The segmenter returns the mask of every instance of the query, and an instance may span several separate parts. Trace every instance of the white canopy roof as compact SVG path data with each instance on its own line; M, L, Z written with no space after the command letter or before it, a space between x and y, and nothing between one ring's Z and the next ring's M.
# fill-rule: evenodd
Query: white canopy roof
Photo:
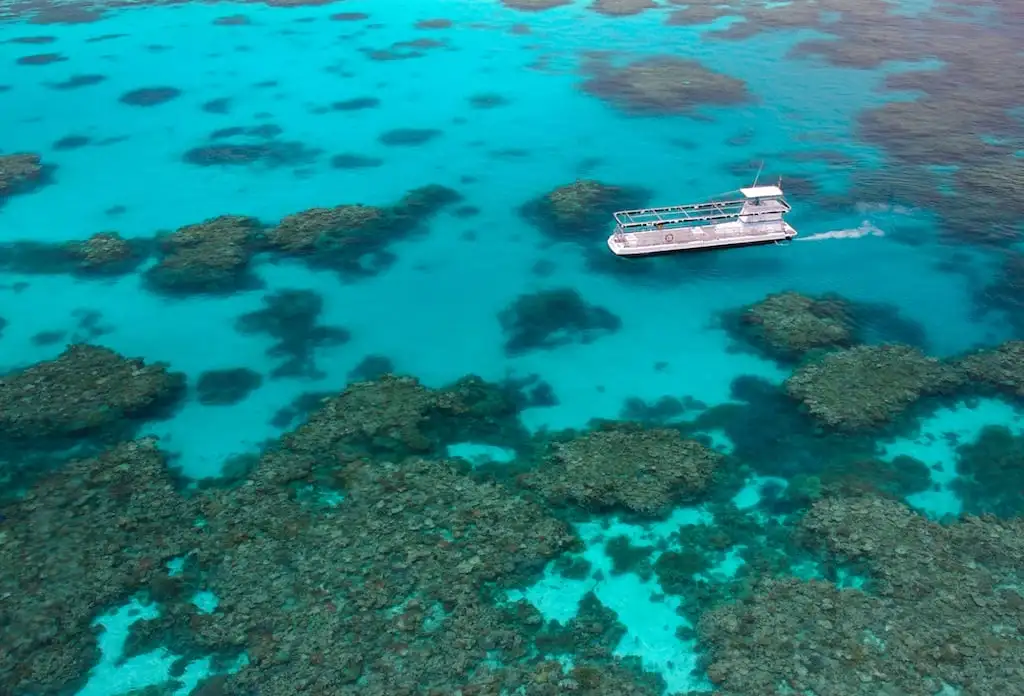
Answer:
M739 191L747 198L777 197L783 195L783 191L778 186L759 186L761 187L744 188Z

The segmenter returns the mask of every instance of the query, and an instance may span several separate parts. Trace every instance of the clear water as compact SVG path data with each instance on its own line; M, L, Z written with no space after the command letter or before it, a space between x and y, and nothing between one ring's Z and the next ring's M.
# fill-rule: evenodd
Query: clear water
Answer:
M978 36L1019 37L1019 18L985 19L998 3L971 2L962 48L933 56L922 48L933 21L949 28L952 3L905 3L899 15L922 20L920 34L899 44L921 49L875 67L842 67L821 58L792 56L793 47L823 33L796 23L740 39L722 39L736 18L684 25L667 24L668 4L630 16L606 16L579 2L531 13L490 1L389 3L350 0L315 7L197 2L107 10L97 21L40 23L55 7L0 3L0 131L0 153L33 152L54 169L50 183L8 198L0 209L0 242L6 250L0 277L0 371L13 373L58 356L67 343L85 341L185 374L190 391L167 417L149 419L133 434L158 436L183 497L198 496L191 482L216 479L241 455L256 455L296 424L274 416L305 393L338 394L367 355L387 356L395 371L437 389L471 373L491 382L537 374L558 401L525 407L515 417L539 443L548 433L621 417L626 400L689 397L707 408L735 401L734 379L750 375L779 386L795 368L754 350L739 350L720 322L722 314L786 290L886 305L916 331L919 349L943 359L1015 338L1014 322L986 305L984 293L1016 239L986 245L942 222L944 211L860 185L869 172L898 181L906 174L857 126L864 111L922 95L882 89L887 78L910 70L939 70L954 52L967 64L986 50ZM160 295L144 282L145 267L116 277L89 278L11 261L21 242L57 245L114 229L127 238L146 238L224 214L255 216L268 225L303 209L351 203L386 206L427 183L451 187L464 198L430 218L424 232L393 242L394 264L374 276L355 279L293 259L254 261L261 288L218 294ZM710 497L648 521L593 510L569 516L590 569L574 579L545 564L501 589L508 603L524 598L546 619L569 622L587 591L617 614L624 634L600 661L635 655L668 693L711 690L707 667L715 645L678 628L697 625L684 591L667 592L656 573L615 570L606 544L620 533L647 551L651 565L696 527L721 525ZM791 244L637 262L629 271L605 251L603 230L589 247L602 264L588 264L585 244L554 243L518 212L523 204L579 177L648 189L652 205L692 202L750 183L762 160L769 175L811 181L814 189L788 188L800 241ZM196 649L185 672L170 668L181 643L121 661L119 640L132 629L122 604L141 601L140 622L159 615L159 602L130 595L94 608L103 656L91 672L71 670L56 692L111 696L160 684L158 693L219 693L205 675L263 669L250 663L251 645L226 640L216 665ZM906 497L915 514L937 519L964 511L957 490L957 445L975 441L986 425L1019 430L1019 404L996 396L970 402L966 391L920 417L914 428L872 434L878 459L913 456L929 467L933 488ZM689 113L634 115L581 89L589 65L667 55L683 57L745 82L752 98L739 106L699 106ZM508 356L498 315L521 295L565 286L620 318L621 329L594 340ZM236 318L264 307L264 298L279 290L310 290L323 300L319 324L346 328L351 340L311 348L317 373L273 379L282 357L268 354L270 336L236 331ZM313 151L304 162L201 167L182 158L221 128L278 126L275 137L226 142L293 142ZM768 529L790 529L802 514L773 511L759 492L769 479L784 487L801 471L764 465L743 446L727 497L743 515ZM465 436L446 443L447 453L475 464L468 477L496 477L519 496L512 473L538 464L523 443ZM259 386L231 405L204 405L195 387L203 372L244 367L263 375ZM702 584L727 588L745 563L738 545L709 552ZM999 175L1021 176L1019 120L992 145ZM125 105L120 97L133 90L160 87L181 90L173 99L149 106ZM423 144L387 145L379 136L394 129L436 130ZM442 43L413 47L415 58L374 61L372 52L425 38ZM313 693L359 693L379 656L367 647L363 682L317 686ZM825 578L819 556L793 557L788 575ZM269 671L260 693L297 693L299 685ZM705 441L725 454L735 451L729 432L704 428ZM330 163L337 154L377 160L374 167L338 168ZM931 674L933 687L976 693L949 674ZM54 87L76 75L103 75L103 81L71 89ZM492 693L544 693L538 685L505 684ZM332 109L330 104L364 98L380 100L364 109ZM764 430L778 414L770 410L744 416ZM559 654L569 680L582 654ZM41 473L8 484L14 499ZM10 679L11 693L51 693ZM350 500L337 490L326 510L343 510ZM21 508L10 507L0 524L19 525ZM938 165L982 167L974 156ZM442 18L452 26L416 28L417 22ZM212 617L227 610L197 594ZM1006 87L996 78L971 94ZM845 156L841 164L821 157L823 149ZM731 684L724 693L764 693ZM466 684L483 662L466 663ZM433 692L456 694L457 679ZM18 59L57 53L56 61ZM290 660L312 660L297 647ZM3 460L30 456L15 448ZM481 96L502 97L481 109ZM751 2L736 11L764 12ZM494 655L492 669L512 658ZM20 569L2 569L14 583Z

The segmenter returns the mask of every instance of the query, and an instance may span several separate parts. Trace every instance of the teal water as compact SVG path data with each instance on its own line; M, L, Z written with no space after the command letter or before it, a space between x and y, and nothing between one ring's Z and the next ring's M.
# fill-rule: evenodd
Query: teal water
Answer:
M828 357L813 351L786 360L737 333L731 314L778 292L842 296L859 343L905 343L959 371L961 355L1021 338L1015 274L1022 179L1020 97L1005 61L1019 61L1020 13L991 1L893 4L891 14L822 3L820 17L796 3L739 3L728 17L667 3L617 17L576 2L537 12L491 2L374 3L353 0L316 5L189 3L106 9L94 22L52 22L80 5L0 3L0 154L37 153L46 177L0 200L0 398L4 409L0 464L4 469L0 629L14 656L0 668L2 694L555 693L1020 693L1019 634L1020 626L1019 490L1024 490L1020 413L1024 368L1011 360L998 379L972 371L947 389L911 393L907 409L851 432L819 419L782 386L793 373ZM793 244L625 262L607 253L609 224L582 238L552 239L521 208L556 188L581 179L643 189L652 205L696 201L749 184L763 161L766 181L781 177L800 237ZM280 219L308 208L355 204L389 206L428 184L451 188L459 197L391 234L374 270L332 267L326 251L287 255L259 246L243 283L211 292L154 286L159 235L226 214L258 218L262 245ZM672 471L686 462L643 463L611 450L619 478L594 464L591 485L612 476L611 503L586 502L544 482L565 466L555 445L612 420L648 420L720 456L714 483L653 512L621 503L651 485L648 466ZM700 76L670 76L652 88L683 94L673 109L643 113L585 88L594 75L652 56L685 58L746 85L743 102L701 103ZM522 322L553 322L556 347L508 352L501 317L522 296L566 287L618 319L617 328L584 335L564 326L573 308L543 308ZM69 344L92 343L183 375L185 391L156 408L122 409L140 368L105 375L108 363L47 370ZM451 409L389 385L372 404L351 389L298 436L285 435L348 385L390 370L438 391L471 374L493 385L492 401ZM127 272L84 274L68 263L61 246L109 230L136 241L146 258ZM322 305L307 314L287 306L257 331L238 323L286 290ZM203 374L245 368L251 383L234 395L203 397ZM886 362L827 386L826 402L853 402ZM135 451L78 460L144 435L157 437L159 465ZM227 144L257 160L198 164L188 151ZM425 474L405 457L456 458L456 473ZM872 127L888 102L939 104ZM887 624L918 632L878 650L872 637ZM868 550L849 538L863 522L879 524ZM823 57L805 51L831 35L845 47ZM131 91L166 90L161 103L131 104ZM924 549L935 543L943 573L929 572ZM898 383L915 368L896 366L879 384ZM669 398L685 405L673 410L637 409ZM984 528L959 516L995 512ZM897 579L921 572L916 595ZM765 30L744 36L743 13Z

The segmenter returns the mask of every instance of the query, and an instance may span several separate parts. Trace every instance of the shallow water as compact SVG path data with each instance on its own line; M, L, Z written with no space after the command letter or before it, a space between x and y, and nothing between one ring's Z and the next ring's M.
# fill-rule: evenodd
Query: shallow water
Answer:
M366 356L388 357L394 371L438 388L471 373L491 382L537 375L558 402L527 406L517 416L531 434L588 426L591 419L618 419L628 398L690 397L705 408L736 401L734 379L753 375L778 386L793 369L753 350L737 349L720 316L776 292L836 293L852 302L886 304L926 354L945 358L1016 337L1012 320L978 302L1006 251L948 231L940 211L860 186L858 176L873 171L901 177L883 149L863 139L858 116L891 100L919 96L882 89L887 76L942 65L931 55L885 62L879 67L839 67L817 57L793 57L792 47L822 32L785 25L741 40L715 37L736 19L670 26L667 5L624 17L604 16L581 2L532 13L490 2L374 3L354 0L317 6L189 3L109 10L96 22L43 24L16 7L0 30L0 153L37 152L52 172L45 186L9 197L0 207L0 244L65 243L107 230L140 239L225 214L253 216L268 225L303 209L351 203L390 206L413 188L440 183L463 196L428 220L423 231L388 245L394 263L371 277L354 278L295 259L256 260L254 272L263 286L230 293L160 295L138 271L115 277L88 278L5 261L0 272L0 371L13 372L60 355L66 343L86 341L184 373L191 388L168 417L148 420L137 433L157 435L176 475L190 481L218 477L232 458L256 453L299 421L274 417L303 393L340 393ZM782 175L800 237L792 244L638 262L632 268L607 254L602 231L587 245L554 242L519 212L524 203L580 178L647 189L653 204L689 203L751 183L761 161L768 176ZM567 622L589 589L626 627L614 655L635 655L674 692L711 689L698 654L709 647L676 631L693 623L650 574L613 571L604 543L618 532L659 553L678 546L678 529L716 522L700 500L658 523L592 512L574 520L592 568L584 579L566 580L550 568L509 592L534 604L545 617ZM700 105L676 114L635 114L580 89L595 61L617 65L646 56L684 57L744 82L751 98L737 105ZM906 501L924 516L957 515L955 444L975 440L984 424L1019 428L1018 404L993 398L978 404L951 403L921 417L918 430L877 435L881 460L909 454L930 466L938 490L913 494ZM620 318L621 329L595 339L509 356L498 315L521 295L565 286ZM284 358L268 352L270 336L236 331L236 317L262 309L265 298L280 290L310 290L323 300L317 324L347 329L349 341L303 346L316 368L298 376L272 377ZM169 684L167 693L188 693L203 677L165 682L169 663L157 654L113 667L109 655L77 693L112 696L151 684ZM261 375L260 385L230 405L203 405L194 386L203 372L244 367ZM224 142L266 146L276 160L202 166L184 159L190 149ZM451 454L509 462L520 443L452 443ZM147 105L124 103L127 92L170 87L166 101ZM724 550L706 577L731 577L744 561ZM935 17L956 3L912 3L902 7L909 16ZM759 511L758 477L735 493ZM703 430L721 452L733 451L728 433ZM216 130L236 127L265 133L217 137ZM67 82L84 74L104 77L70 89ZM769 429L775 412L755 414L760 428ZM749 460L749 475L778 473ZM442 18L451 23L420 28L416 22ZM59 59L20 60L51 52ZM587 264L588 247L602 265Z

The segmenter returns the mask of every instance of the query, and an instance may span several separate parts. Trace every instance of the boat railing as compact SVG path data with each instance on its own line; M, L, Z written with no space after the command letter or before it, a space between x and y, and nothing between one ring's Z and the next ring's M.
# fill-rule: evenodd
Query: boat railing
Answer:
M787 212L791 209L782 198L764 200L762 205L758 204L750 205L751 201L746 199L717 201L695 204L621 211L613 213L618 229L636 231L690 226L697 223L730 221L739 219L742 214L745 222L750 222Z

